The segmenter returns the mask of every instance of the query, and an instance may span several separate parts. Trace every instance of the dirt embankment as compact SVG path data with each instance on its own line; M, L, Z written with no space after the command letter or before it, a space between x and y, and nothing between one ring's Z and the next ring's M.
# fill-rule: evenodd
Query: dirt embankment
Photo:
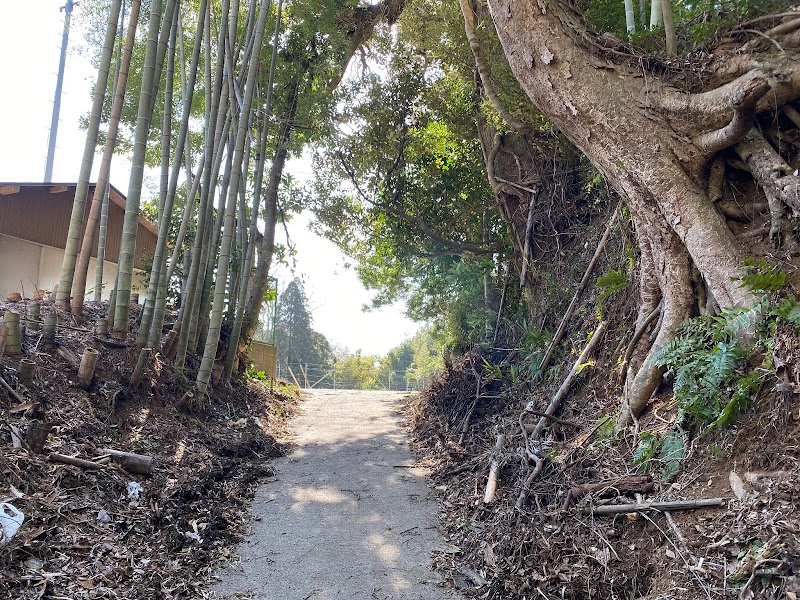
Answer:
M566 399L556 417L547 424L540 451L547 459L518 508L519 496L536 465L525 463L519 416L526 404L543 412L564 374L533 386L496 380L487 366L503 360L509 352L477 349L449 367L443 378L410 404L418 452L433 464L433 478L446 511L446 532L457 553L438 556L437 564L469 597L509 600L528 598L567 599L610 598L652 600L800 597L800 480L800 403L796 394L771 379L738 424L724 431L690 432L676 472L664 478L664 462L655 459L637 471L632 458L641 440L635 432L615 437L612 420L618 405L611 354L606 346ZM722 497L722 506L697 510L599 515L592 510L602 505L643 501L666 501ZM641 421L638 431L657 431L674 423L677 411L668 388ZM496 498L488 504L483 501L492 459L497 460L499 477ZM485 581L479 584L463 575L465 568L478 572ZM493 450L499 433L507 436L501 452ZM476 401L476 377L481 378L480 393ZM800 347L795 336L790 354Z
M33 384L24 387L18 383L19 357L1 357L0 375L15 391L0 390L0 501L8 502L26 516L21 528L0 550L0 598L122 598L143 600L204 597L212 562L228 556L229 548L243 533L242 521L259 479L271 472L264 460L283 453L277 439L297 400L293 397L273 392L261 383L237 384L202 402L197 413L187 414L176 411L175 404L187 386L186 379L157 357L151 364L139 389L131 393L127 384L136 362L134 348L111 346L106 338L98 338L89 330L101 307L88 305L87 324L77 323L61 313L55 344L80 356L87 347L96 347L101 354L93 382L86 391L77 385L76 367L42 342L40 332L29 330L23 342L24 357L37 364ZM152 475L132 473L102 458L98 460L100 447L141 454L154 458ZM26 432L35 423L50 429L42 453L28 452ZM69 465L47 459L53 453L100 463L97 468ZM22 303L0 305L0 310L25 311ZM42 306L42 316L55 310L52 306Z

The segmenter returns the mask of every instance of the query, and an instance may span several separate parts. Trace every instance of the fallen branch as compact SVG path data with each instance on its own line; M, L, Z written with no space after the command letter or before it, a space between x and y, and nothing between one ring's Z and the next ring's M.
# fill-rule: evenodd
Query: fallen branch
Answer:
M547 349L539 367L539 372L543 374L549 365L555 349L560 342L566 330L567 325L577 306L579 300L587 285L602 252L610 236L611 231L619 216L620 210L620 206L618 205L611 217L590 261L567 309L550 344Z
M500 434L497 438L493 451L490 463L489 475L483 501L484 504L489 504L494 500L496 492L499 469L499 454L505 443L505 434Z
M530 446L531 439L538 439L546 423L555 413L573 382L577 377L585 361L599 342L606 323L601 322L572 368L570 372L554 396L545 412L529 435L523 420L527 407L520 415L519 420L525 442L526 454L535 464L535 468L526 479L515 506L517 510L521 509L528 495L532 483L542 470L544 466L544 460L531 451Z
M62 463L84 468L96 470L103 469L104 466L95 462L61 454L55 453L51 453L47 456L50 461Z
M95 336L93 339L107 347L116 348L123 348L132 347L136 345L133 343L122 342L114 339Z
M720 498L668 501L618 504L605 505L583 508L584 514L599 515L620 514L656 510L663 511L690 510L711 507L720 507L725 505L725 499Z
M605 327L605 323L601 321L594 333L570 371L566 378L552 399L550 404L547 408L544 416L542 416L531 434L531 438L538 438L548 419L553 416L563 400L587 359L599 342Z
M0 376L0 385L15 399L22 404L25 400Z
M531 408L526 408L525 412L530 413L537 416L545 418L557 424L570 427L580 427L580 424L574 421L564 420L554 416L541 411L535 410ZM526 431L530 428L529 433L533 431L535 427L534 425L525 425Z

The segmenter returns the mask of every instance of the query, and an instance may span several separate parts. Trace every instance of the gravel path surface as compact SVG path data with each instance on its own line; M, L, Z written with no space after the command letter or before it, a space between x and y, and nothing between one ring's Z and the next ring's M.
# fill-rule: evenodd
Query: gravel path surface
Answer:
M439 585L440 579L429 567L431 551L444 543L436 528L438 510L421 468L414 468L401 413L404 393L320 390L309 393L292 425L295 451L273 463L278 476L260 488L254 500L252 534L237 551L241 559L224 570L215 591L221 597L249 591L253 599L284 600L454 600L462 596Z

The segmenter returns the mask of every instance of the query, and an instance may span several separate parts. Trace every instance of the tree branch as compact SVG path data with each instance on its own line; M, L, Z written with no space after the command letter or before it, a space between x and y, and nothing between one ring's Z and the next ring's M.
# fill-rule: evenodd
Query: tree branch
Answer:
M531 131L531 127L513 116L503 105L495 89L491 79L491 74L482 51L480 41L475 31L474 16L469 0L460 0L460 5L465 24L465 31L475 62L483 88L488 98L502 120L511 128L519 132L525 133Z

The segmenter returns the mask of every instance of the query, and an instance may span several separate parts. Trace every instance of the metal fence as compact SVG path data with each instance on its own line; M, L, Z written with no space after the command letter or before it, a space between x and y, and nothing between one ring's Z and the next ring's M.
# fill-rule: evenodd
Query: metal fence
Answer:
M297 383L300 387L308 389L361 389L411 391L419 391L425 389L435 375L417 375L413 370L397 371L381 371L376 378L374 373L363 377L358 377L336 369L336 365L320 365L292 363L286 364L277 363L277 377Z

